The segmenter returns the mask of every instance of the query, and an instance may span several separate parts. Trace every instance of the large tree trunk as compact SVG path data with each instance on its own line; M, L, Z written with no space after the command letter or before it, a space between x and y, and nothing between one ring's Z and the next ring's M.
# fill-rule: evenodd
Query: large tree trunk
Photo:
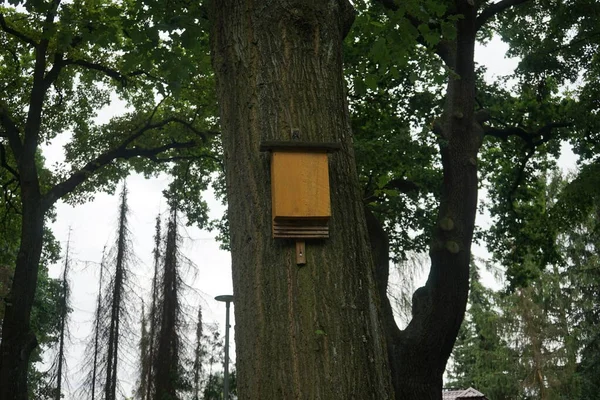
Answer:
M36 291L39 265L42 248L43 238L44 213L40 203L40 192L35 167L32 162L28 169L24 164L21 169L22 223L20 248L17 258L14 278L11 291L7 300L2 332L2 342L0 346L0 400L27 400L27 374L30 354L37 345L37 340L30 327L30 316Z
M342 70L341 44L353 17L352 8L346 0L291 0L257 1L221 0L213 2L211 13L213 62L217 78L225 159L231 240L236 327L236 358L239 397L243 399L389 399L393 397L371 258L351 141ZM292 140L291 130L298 130L301 141L340 142L341 150L329 158L332 214L329 239L307 242L307 264L302 267L296 266L294 241L271 238L271 210L269 156L258 151L261 140Z
M392 309L384 295L387 288L388 267L387 238L375 220L370 223L369 231L376 262L379 291L382 298L382 308L388 346L389 359L393 383L397 400L441 400L443 374L463 319L468 296L470 251L477 208L477 156L483 133L474 117L475 87L474 51L476 29L475 8L465 0L457 0L457 7L464 18L457 23L457 40L446 44L445 60L456 74L449 77L444 113L435 130L439 136L444 178L437 221L430 249L431 267L426 285L413 294L412 319L407 328L401 331L395 322Z

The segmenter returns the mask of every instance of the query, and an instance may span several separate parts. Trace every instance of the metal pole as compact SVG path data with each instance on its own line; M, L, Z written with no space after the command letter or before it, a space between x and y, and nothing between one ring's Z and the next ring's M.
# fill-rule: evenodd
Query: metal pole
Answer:
M230 305L230 301L226 301L226 316L225 339L225 349L224 372L224 400L229 400L229 323Z
M229 329L230 325L229 321L230 315L230 303L234 301L234 295L221 295L215 297L215 300L225 302L226 304L226 316L225 339L225 348L224 371L224 381L223 400L229 400Z

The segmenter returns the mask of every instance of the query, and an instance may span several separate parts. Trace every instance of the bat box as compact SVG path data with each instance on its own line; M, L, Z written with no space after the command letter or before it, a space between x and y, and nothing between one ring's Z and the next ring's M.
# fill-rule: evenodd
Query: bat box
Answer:
M261 145L261 150L271 152L271 185L272 207L272 233L274 238L294 238L298 239L321 238L329 238L329 232L328 223L331 213L328 160L328 152L339 149L339 143L310 143L293 141L291 142L266 142Z

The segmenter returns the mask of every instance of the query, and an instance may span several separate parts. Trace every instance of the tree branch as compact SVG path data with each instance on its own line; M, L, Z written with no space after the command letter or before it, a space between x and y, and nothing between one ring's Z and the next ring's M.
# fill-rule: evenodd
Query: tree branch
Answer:
M33 70L33 84L29 100L29 106L27 118L24 129L23 151L25 157L28 161L32 161L38 146L43 107L49 85L46 82L47 53L50 42L51 31L61 0L53 0L51 5L47 12L42 31L42 38L35 48L35 64Z
M7 24L3 14L1 12L0 15L0 28L5 32L34 47L38 44L31 38L9 26Z
M21 215L21 210L15 206L12 200L12 194L20 188L20 182L18 178L13 178L8 181L3 183L2 188L4 197L5 207L4 219L6 219L11 210L17 215ZM9 188L13 183L16 186L12 190Z
M454 62L451 48L448 41L440 40L435 46L434 50L435 52L449 68L454 68ZM398 11L399 7L394 0L373 0L373 2L380 3L385 8L391 11ZM417 29L423 22L408 14L403 15ZM417 42L425 47L429 47L422 35L418 35ZM431 23L429 23L429 28L432 30L439 29L439 25Z
M85 60L79 59L68 59L64 60L64 65L76 65L81 66L88 69L98 71L103 73L107 76L119 82L124 86L127 84L128 79L136 76L145 75L153 79L160 81L164 83L164 81L158 78L151 75L145 71L141 70L136 70L131 72L127 74L123 74L116 70L101 64Z
M184 126L202 139L205 143L208 139L207 135L214 136L219 132L209 131L201 131L195 128L193 125L186 121L177 117L170 117L155 123L151 123L151 119L155 112L154 110L151 116L148 120L146 124L136 132L123 141L119 147L120 148L124 148L135 140L140 137L146 132L153 129L158 129L163 127L171 123L176 123L180 124Z
M118 159L130 159L136 157L141 157L152 158L167 150L191 148L198 144L194 140L187 142L174 142L153 148L148 148L134 147L129 149L121 147L110 150L100 155L80 169L76 171L68 178L64 181L53 186L43 197L42 202L42 206L44 210L49 209L56 201L72 191L79 185L84 182L98 170L114 161Z
M19 136L19 130L9 113L8 107L4 101L0 100L0 124L5 128L6 136L4 136L8 138L10 147L14 154L15 158L19 158L22 152L22 144L21 140Z
M533 133L528 132L522 128L518 127L510 127L502 129L492 127L484 126L484 135L496 137L506 141L511 136L517 136L527 143L528 147L533 148L547 142L552 139L552 130L556 128L564 128L573 126L573 122L551 122L543 126ZM534 139L539 138L538 141Z
M196 160L200 158L204 158L211 159L217 163L222 170L225 170L221 159L211 154L203 154L196 156L176 156L168 157L146 156L146 157L154 162L159 163L165 163L177 161L191 161Z
M14 169L7 163L6 154L5 148L3 144L0 144L0 166L4 167L7 171L9 171L18 181L20 178L20 176L16 170Z
M103 73L109 77L120 82L123 86L126 83L127 77L118 71L100 64L92 62L85 60L71 59L67 59L64 61L65 65L76 65L84 67L89 69L98 71Z
M505 131L513 129L519 130L526 135L525 140L528 150L516 173L516 178L509 192L508 197L510 200L510 208L513 213L515 212L514 207L514 196L516 192L521 184L525 174L525 169L528 163L535 153L537 147L552 140L554 136L552 133L552 129L557 128L574 126L572 122L553 122L545 125L537 130L535 134L528 134L523 130L519 128L510 128ZM516 135L522 137L523 137L521 132ZM539 137L539 139L534 141L534 137Z
M491 19L505 10L511 7L517 6L526 2L530 0L502 0L486 7L479 15L476 20L476 30L478 30L486 23Z
M44 78L44 85L46 90L57 80L60 73L65 64L64 63L63 55L57 52L54 56L53 65Z
M416 183L407 179L403 178L397 178L391 180L383 186L383 190L396 190L401 193L408 194L414 192L419 192L420 188ZM371 193L362 200L366 204L379 199L382 197L375 195L371 190Z
M510 127L501 129L493 127L486 126L484 129L484 136L490 136L495 137L501 139L505 141L511 136L518 136L523 140L528 143L532 143L532 138L530 133L519 127Z
M380 3L383 7L392 11L396 11L400 8L399 7L394 0L372 0L375 2Z

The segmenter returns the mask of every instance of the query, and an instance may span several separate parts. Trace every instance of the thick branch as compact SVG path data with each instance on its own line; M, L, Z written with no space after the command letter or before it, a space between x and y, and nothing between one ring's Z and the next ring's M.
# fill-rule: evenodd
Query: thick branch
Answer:
M127 77L118 71L100 64L92 62L86 60L70 59L66 59L65 62L66 65L76 65L84 67L93 70L101 72L111 78L118 81L123 84L127 81Z
M189 148L197 145L198 141L178 142L174 142L157 147L151 148L146 148L138 147L126 148L137 139L147 132L154 129L159 129L171 123L177 123L184 126L196 135L200 137L203 142L208 141L207 135L216 135L218 132L205 131L201 131L195 128L188 122L176 117L172 117L153 123L151 121L157 110L155 107L145 125L125 139L119 146L100 155L77 171L73 172L71 176L64 181L56 185L45 194L42 208L47 209L53 205L55 201L71 192L79 185L84 182L99 169L107 165L117 159L128 159L136 157L143 157L160 162L174 161L175 157L172 160L156 157L167 150Z
M76 65L81 66L88 69L93 70L104 73L107 76L121 83L123 86L126 85L128 79L136 76L145 75L157 80L161 79L154 77L146 72L147 71L137 70L133 71L127 74L124 74L114 69L101 64L85 60L79 59L65 59L65 65Z
M162 157L152 156L145 156L154 162L159 163L165 163L179 161L193 161L202 158L210 159L216 162L223 171L224 169L223 163L221 159L211 154L201 154L203 155L183 156Z
M32 46L37 46L37 43L31 38L9 26L7 24L3 14L1 12L0 15L0 28L5 32Z
M503 0L492 4L485 8L479 15L476 20L476 29L478 30L487 22L491 19L505 10L511 7L517 6L526 2L530 0Z
M33 71L33 84L29 101L29 108L24 130L24 137L23 146L25 158L31 161L34 157L35 153L37 149L43 108L44 103L49 86L46 82L47 53L50 42L51 32L58 9L61 0L54 0L46 15L42 31L42 38L35 48L35 63Z
M153 148L140 148L142 147L125 148L121 147L107 151L86 164L86 165L74 173L64 181L56 185L45 194L42 203L42 207L46 210L52 206L56 201L72 191L96 172L103 167L118 159L130 159L136 157L143 157L150 158L155 157L159 154L168 150L191 148L198 144L194 140L187 142L176 142Z
M525 142L530 143L532 142L531 134L519 127L500 128L490 127L485 126L484 129L484 135L489 136L495 137L501 139L505 141L511 136L517 136L524 140Z
M153 111L150 117L145 125L136 132L123 141L119 147L124 148L135 140L140 137L146 132L153 129L158 129L163 127L171 123L177 123L182 125L201 138L204 143L208 140L208 135L213 136L218 134L218 132L210 131L201 131L197 129L190 123L177 117L170 117L155 123L151 123L152 116L154 115L155 111Z
M511 136L515 136L519 137L524 141L525 141L530 148L538 146L552 139L552 130L556 128L564 128L573 126L573 122L551 122L543 126L533 133L528 132L522 128L518 127L510 127L501 129L492 127L484 127L484 135L496 137L506 141Z

